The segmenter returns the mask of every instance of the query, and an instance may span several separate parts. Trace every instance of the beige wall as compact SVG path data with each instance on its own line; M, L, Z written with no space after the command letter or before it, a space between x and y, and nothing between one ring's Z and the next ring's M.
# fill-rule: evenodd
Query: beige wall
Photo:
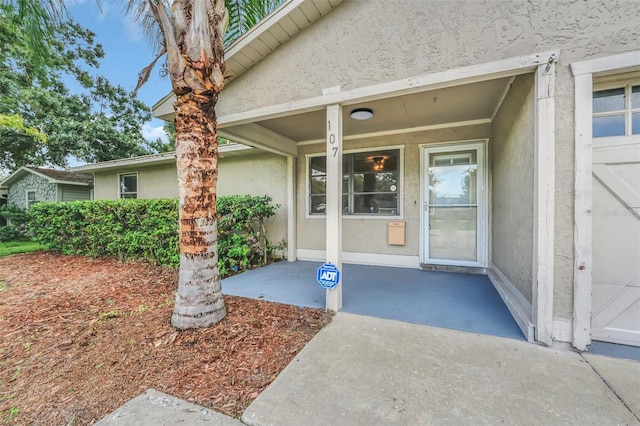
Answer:
M135 167L122 168L116 171L96 172L94 174L95 178L94 199L116 199L119 197L118 184L120 174L138 173L138 198L143 198L147 199L156 198L175 198L178 196L177 191L177 176L175 163L170 163L155 166Z
M623 0L612 3L596 1L544 0L532 2L497 0L438 1L414 0L360 1L345 0L338 7L285 44L225 87L217 107L218 116L259 107L322 95L322 89L337 86L348 89L512 57L555 49L560 49L560 59L556 69L556 160L554 317L571 318L573 295L573 208L574 192L573 79L570 69L570 62L637 49L637 41L640 37L640 9L636 0ZM320 224L310 225L316 240L321 235ZM356 224L346 226L346 230L355 228Z
M246 194L262 196L263 195L270 195L273 199L272 203L280 205L274 218L271 218L268 224L267 236L271 243L275 244L287 238L287 178L286 157L268 153L264 153L257 155L248 155L221 159L218 182L218 195Z
M266 153L258 154L252 153L248 155L236 156L224 156L220 159L217 191L218 195L234 195L239 194L262 195L271 195L275 204L280 204L276 217L272 218L268 224L268 238L272 243L276 243L286 238L287 223L286 214L286 158L274 154ZM138 198L177 198L177 176L175 163L151 166L122 168L116 171L100 172L95 172L95 199L118 199L118 175L126 173L138 173Z
M421 209L420 197L421 183L420 168L421 144L481 139L490 137L490 125L469 126L426 132L421 132L349 141L344 141L344 151L356 149L404 145L404 167L401 206L402 218L351 218L343 215L343 250L349 252L419 256L421 237L420 231ZM323 153L325 148L323 144L300 146L297 167L297 180L298 184L297 197L297 241L299 249L325 250L325 219L321 217L307 217L307 178L308 168L306 154ZM406 246L387 245L387 222L406 220Z
M534 161L534 83L533 74L516 77L493 123L493 136L490 146L490 157L492 197L491 211L492 215L492 261L531 304L532 298L533 240L534 175L533 171Z

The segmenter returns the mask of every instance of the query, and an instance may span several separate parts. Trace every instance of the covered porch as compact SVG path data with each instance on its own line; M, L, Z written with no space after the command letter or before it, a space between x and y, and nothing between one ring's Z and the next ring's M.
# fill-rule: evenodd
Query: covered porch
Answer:
M344 297L342 311L356 314L481 334L524 340L524 336L487 276L483 275L430 271L402 268L349 264L343 264L344 277L342 288ZM224 294L264 300L312 308L325 308L325 290L316 281L316 270L322 263L307 261L280 262L224 279L222 283Z

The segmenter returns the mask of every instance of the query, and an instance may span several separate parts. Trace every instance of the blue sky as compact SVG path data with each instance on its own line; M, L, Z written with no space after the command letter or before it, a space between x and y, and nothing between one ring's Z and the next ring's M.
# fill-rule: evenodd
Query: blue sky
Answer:
M89 29L96 33L96 42L102 44L105 54L97 73L106 77L113 84L118 84L131 91L136 86L138 73L154 59L153 50L138 24L134 22L132 17L126 16L121 2L114 0L102 0L100 9L96 0L72 0L67 2L67 11L70 17L84 27ZM155 103L169 92L171 88L169 78L161 78L158 72L160 68L158 63L147 83L138 91L138 98L151 107ZM154 139L165 136L162 130L163 121L155 119L144 125L143 134L148 139Z

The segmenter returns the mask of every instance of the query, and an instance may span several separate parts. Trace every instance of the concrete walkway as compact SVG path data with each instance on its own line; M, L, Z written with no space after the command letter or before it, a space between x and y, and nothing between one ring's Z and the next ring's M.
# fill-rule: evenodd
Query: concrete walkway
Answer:
M196 406L174 405L165 421L160 420L157 399L164 395L142 395L101 421L99 425L162 425L207 423L217 425L375 425L389 424L410 425L508 424L547 425L640 425L640 362L577 353L562 349L547 348L518 340L474 334L339 312L330 325L323 329L296 357L277 378L245 411L240 422ZM138 399L139 405L126 408Z

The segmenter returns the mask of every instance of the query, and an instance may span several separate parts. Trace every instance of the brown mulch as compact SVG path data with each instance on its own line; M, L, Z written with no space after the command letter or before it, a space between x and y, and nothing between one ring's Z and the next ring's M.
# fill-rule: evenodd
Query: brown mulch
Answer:
M331 320L331 315L323 311L243 298L226 296L228 315L222 322L209 328L178 332L170 324L177 279L176 270L137 263L121 263L113 259L95 259L44 252L0 257L0 304L0 424L92 424L147 389L152 388L237 417L279 373L317 332Z

